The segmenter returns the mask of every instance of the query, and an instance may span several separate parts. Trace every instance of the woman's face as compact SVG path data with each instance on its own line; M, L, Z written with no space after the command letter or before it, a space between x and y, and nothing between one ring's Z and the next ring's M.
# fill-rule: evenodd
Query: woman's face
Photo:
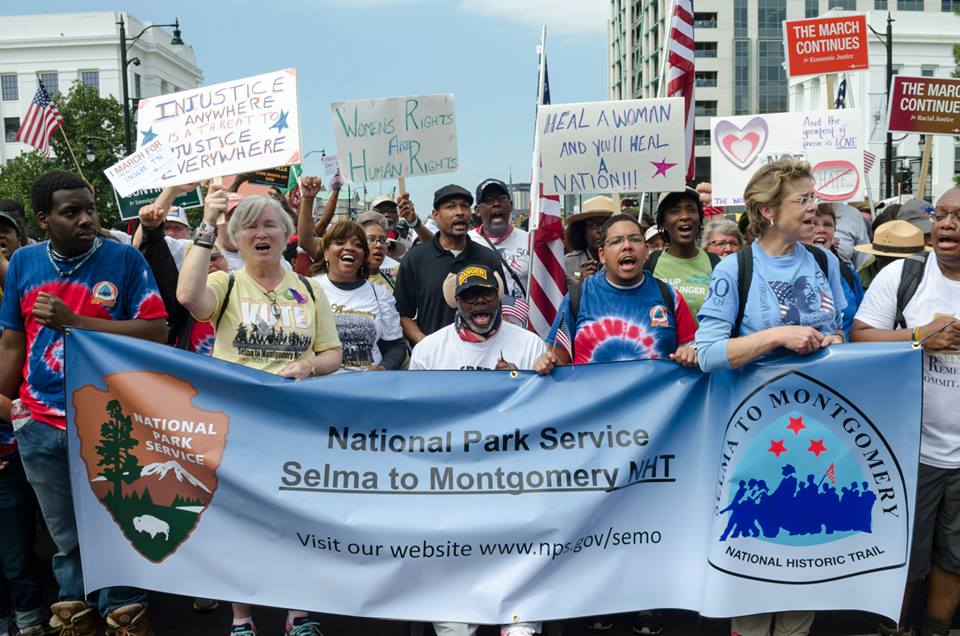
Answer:
M359 238L354 236L334 240L324 252L324 257L328 265L328 273L334 280L357 280L359 271L364 262L364 247Z
M813 179L805 178L793 182L786 186L784 198L779 207L773 210L773 225L787 241L810 243L814 233L816 212L819 200L814 189Z
M835 232L835 221L829 214L817 214L815 217L815 223L812 244L820 246L828 250L832 249Z
M383 227L376 223L369 223L364 228L370 252L367 263L369 272L376 273L380 268L387 254L388 237Z
M709 242L705 244L704 248L706 252L714 254L722 258L730 254L735 253L740 249L741 245L739 240L736 236L728 234L714 234Z
M237 248L243 257L245 263L265 263L281 261L287 238L277 215L277 211L270 207L265 207L257 219L250 225L241 228L236 237Z
M584 221L584 225L585 243L590 251L598 252L600 245L600 231L604 223L604 219L588 219Z
M698 205L689 197L685 196L679 198L665 211L663 219L663 229L667 234L671 245L685 246L692 244L696 241L700 222Z

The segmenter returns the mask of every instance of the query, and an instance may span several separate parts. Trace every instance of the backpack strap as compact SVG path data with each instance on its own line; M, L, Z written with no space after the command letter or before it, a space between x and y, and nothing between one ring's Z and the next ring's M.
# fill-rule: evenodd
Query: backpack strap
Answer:
M316 304L316 299L314 291L312 286L307 278L301 274L298 274L298 277L302 283L306 288L310 296L312 301Z
M916 292L923 277L929 252L924 251L911 255L904 260L903 267L896 297L897 301L895 321L895 326L902 329L907 327L903 312Z
M711 270L715 269L718 264L720 263L721 259L718 255L708 252L706 252L711 266Z
M802 244L805 249L813 256L818 266L826 279L829 280L827 255L825 251L817 247L805 244Z
M846 283L848 287L852 290L856 287L853 269L852 269L850 265L841 260L839 266L841 277Z
M647 259L642 268L652 274L662 253L662 250L657 250L650 254Z
M570 300L569 298L569 303L572 322L571 329L575 330L576 321L578 316L580 304L582 296L582 287L585 281L580 281L579 284L573 285L569 291Z
M738 290L738 306L737 313L733 327L731 331L731 337L738 337L743 320L753 272L753 261L752 244L737 252L738 274L737 284Z
M654 278L659 288L669 317L673 319L674 328L676 328L675 309L675 303L673 295L671 291L671 286L660 279Z
M235 282L234 274L231 271L228 275L228 282L226 291L219 311L217 317L215 330L219 329L220 322L226 310Z

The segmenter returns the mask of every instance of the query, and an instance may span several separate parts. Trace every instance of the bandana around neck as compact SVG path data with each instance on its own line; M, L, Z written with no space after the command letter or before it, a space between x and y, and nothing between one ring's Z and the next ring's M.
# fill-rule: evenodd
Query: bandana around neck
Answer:
M494 319L494 323L492 329L485 335L481 335L471 331L458 310L455 319L455 328L459 337L465 342L478 343L488 340L496 334L502 322L502 312L498 310Z

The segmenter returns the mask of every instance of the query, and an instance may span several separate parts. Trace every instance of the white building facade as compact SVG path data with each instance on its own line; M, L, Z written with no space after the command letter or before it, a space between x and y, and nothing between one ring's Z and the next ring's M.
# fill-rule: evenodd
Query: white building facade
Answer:
M15 140L16 131L37 89L39 76L49 93L67 93L71 85L78 81L96 88L100 96L111 95L122 102L122 82L120 54L120 19L125 21L128 51L128 68L128 94L131 99L161 95L199 86L204 78L190 44L172 46L173 33L167 28L150 28L130 47L130 40L151 24L122 12L92 12L86 13L10 16L0 17L0 118L3 122L4 136L0 144L0 164L19 154L34 149ZM76 146L87 140L71 140ZM137 110L131 104L131 118Z
M831 9L865 12L874 11L885 19L888 9L896 21L894 32L894 66L902 65L904 74L914 67L907 61L915 55L907 49L915 46L917 59L925 55L928 45L940 51L936 62L922 62L936 68L936 76L947 76L946 63L952 71L952 53L946 61L948 45L941 47L942 34L953 28L951 44L960 40L954 9L960 6L960 0L694 0L695 56L695 131L697 180L709 180L710 117L769 113L803 109L794 100L783 65L784 55L782 21L821 16ZM656 96L663 60L663 47L668 34L672 0L609 0L611 17L608 26L608 99L626 99ZM883 77L885 61L883 45L871 38L871 76ZM913 24L928 24L926 31L937 35L906 34ZM810 98L811 109L826 108L826 93L819 99ZM941 171L947 169L947 150L941 149ZM886 25L870 22L882 33ZM882 167L873 170L875 180ZM884 154L873 149L880 160ZM864 104L854 96L856 106Z

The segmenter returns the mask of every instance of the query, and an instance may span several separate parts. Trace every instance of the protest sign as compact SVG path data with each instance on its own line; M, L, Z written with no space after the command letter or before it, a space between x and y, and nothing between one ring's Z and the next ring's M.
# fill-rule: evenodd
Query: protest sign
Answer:
M668 98L546 105L538 107L537 132L539 143L544 189L546 194L572 194L604 192L680 191L685 186L684 109L682 98Z
M163 175L162 185L173 185L297 163L300 159L300 135L297 102L296 70L292 68L166 95L140 99L136 137L141 146L157 138L166 143L176 154L176 164Z
M128 196L134 192L153 185L162 180L163 173L169 169L176 159L170 149L158 138L138 148L131 154L105 170L104 173L120 196Z
M711 118L711 181L713 185L712 204L723 207L743 204L743 192L751 176L764 164L786 156L808 161L812 168L816 192L824 201L841 201L862 197L864 185L863 154L866 144L863 129L863 112L859 109L834 110Z
M337 156L328 156L323 157L323 161L324 171L325 176L330 177L334 176L339 168L339 164Z
M254 171L248 183L272 187L284 190L288 187L290 176L290 166L281 166L270 169Z
M504 624L673 606L719 617L785 610L857 609L895 617L899 614L913 513L921 406L921 354L904 342L835 347L814 356L775 358L742 370L705 375L664 360L558 368L553 374L459 371L346 374L297 382L140 340L74 329L66 337L65 362L70 470L87 590L124 584L190 596L379 618ZM862 377L869 372L898 387L896 394L880 394ZM116 431L120 444L101 442ZM464 386L474 398L465 409ZM812 479L818 487L796 489Z
M895 132L960 136L960 79L948 78L894 76L890 93L888 131Z
M832 17L784 21L784 44L786 51L787 74L791 77L844 72L859 69L869 69L867 26L866 16L861 14Z
M121 220L137 219L141 207L154 202L162 192L162 188L150 188L137 191L126 197L122 197L114 190L116 200ZM203 206L202 195L200 188L178 195L172 205L185 209Z
M338 102L331 103L333 125L342 176L346 182L361 183L457 171L459 167L454 106L454 97L451 93L430 95Z

